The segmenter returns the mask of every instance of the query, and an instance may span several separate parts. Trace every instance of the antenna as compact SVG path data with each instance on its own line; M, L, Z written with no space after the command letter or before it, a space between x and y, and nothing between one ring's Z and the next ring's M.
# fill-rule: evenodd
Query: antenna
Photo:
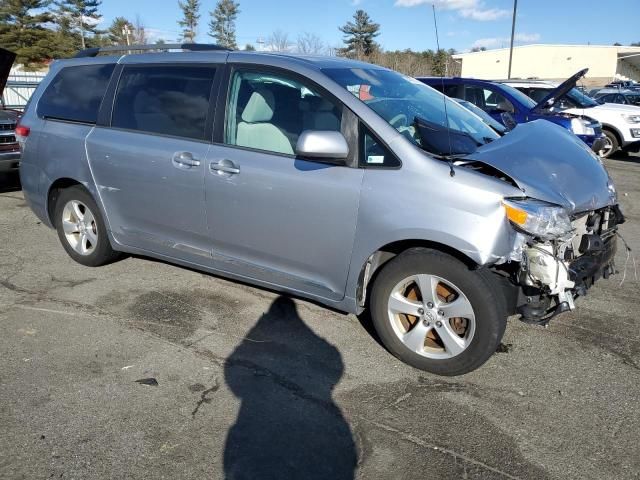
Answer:
M449 125L447 105L447 100L446 96L444 92L444 80L443 73L441 70L440 74L442 90L445 119L448 137L449 147L449 156L451 156L452 152L451 133ZM435 29L437 49L437 55L441 54L440 53L439 37L438 32L435 4L432 4L433 16ZM449 157L450 174L451 178L455 176L455 171L453 165L453 161Z

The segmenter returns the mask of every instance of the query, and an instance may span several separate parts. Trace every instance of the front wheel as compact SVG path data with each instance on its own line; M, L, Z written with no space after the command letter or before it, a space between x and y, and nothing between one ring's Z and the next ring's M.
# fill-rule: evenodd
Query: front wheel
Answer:
M603 146L598 153L601 158L605 159L610 157L619 150L619 143L617 138L615 134L608 130L604 130L605 140Z
M376 331L389 351L404 362L417 368L437 374L451 376L467 373L479 367L489 359L501 341L506 325L506 315L503 297L498 293L490 272L471 270L456 258L434 250L419 248L402 253L387 263L376 279L371 294L371 314Z

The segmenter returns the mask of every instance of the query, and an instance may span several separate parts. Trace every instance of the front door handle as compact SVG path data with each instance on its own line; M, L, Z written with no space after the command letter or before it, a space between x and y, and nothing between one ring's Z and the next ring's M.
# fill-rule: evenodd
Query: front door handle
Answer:
M179 166L186 167L195 167L200 165L200 160L196 159L191 152L185 152L179 152L175 153L172 159L173 163Z
M235 165L231 160L223 159L216 162L210 162L210 169L212 173L223 174L239 174L240 170L239 166Z

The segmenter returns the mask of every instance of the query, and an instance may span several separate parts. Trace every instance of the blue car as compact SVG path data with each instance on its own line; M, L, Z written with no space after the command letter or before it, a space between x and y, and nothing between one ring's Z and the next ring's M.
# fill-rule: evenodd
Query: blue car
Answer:
M462 99L472 103L486 112L492 117L510 129L517 124L543 119L553 122L567 129L576 135L582 140L595 152L601 151L604 141L601 123L589 117L567 113L549 112L544 108L549 101L561 96L575 86L579 72L552 91L543 99L537 103L525 94L510 86L491 81L471 78L449 77L421 77L417 79L450 97Z

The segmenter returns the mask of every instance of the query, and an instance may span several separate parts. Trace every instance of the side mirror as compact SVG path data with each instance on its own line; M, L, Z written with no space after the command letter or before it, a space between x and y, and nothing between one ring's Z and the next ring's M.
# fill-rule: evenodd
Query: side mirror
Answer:
M307 157L312 159L339 160L343 160L347 158L349 152L349 148L346 140L342 133L335 131L313 130L306 130L299 136L296 146L296 154L303 157Z

